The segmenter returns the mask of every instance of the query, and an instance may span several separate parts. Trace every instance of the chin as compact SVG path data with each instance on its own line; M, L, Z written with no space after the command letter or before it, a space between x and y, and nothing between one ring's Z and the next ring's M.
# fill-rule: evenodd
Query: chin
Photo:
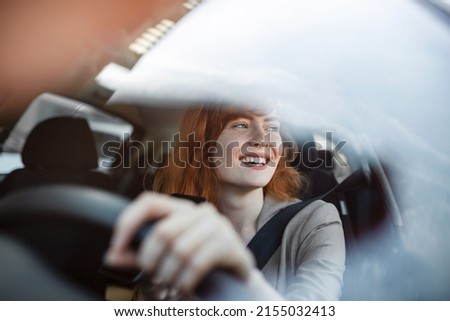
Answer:
M249 182L248 186L250 186L254 188L262 188L266 186L270 181L270 179L265 179L263 180L254 180L251 182Z

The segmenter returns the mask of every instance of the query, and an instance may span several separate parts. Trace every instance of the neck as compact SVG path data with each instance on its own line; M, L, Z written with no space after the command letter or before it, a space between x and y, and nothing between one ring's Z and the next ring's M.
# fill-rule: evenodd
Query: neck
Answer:
M222 186L222 192L218 202L219 210L230 219L231 222L245 244L247 244L256 233L256 222L259 214L263 206L264 198L263 189L261 188L246 190L232 186Z

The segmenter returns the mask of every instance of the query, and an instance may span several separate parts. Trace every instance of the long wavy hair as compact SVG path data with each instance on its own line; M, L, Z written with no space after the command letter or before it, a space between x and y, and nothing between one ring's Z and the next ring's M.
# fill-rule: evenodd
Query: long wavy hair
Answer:
M169 194L176 193L200 197L204 198L217 206L220 192L220 179L217 171L210 161L211 155L208 148L199 148L208 143L215 142L227 124L243 115L262 115L268 111L260 108L243 108L239 106L219 105L202 105L191 107L184 115L175 145L169 154L166 166L157 170L153 182L153 191ZM287 161L295 149L284 144L293 141L282 128L280 132L283 143L282 154L273 177L263 189L265 194L279 200L290 200L298 196L302 187L302 180L299 172L287 165Z

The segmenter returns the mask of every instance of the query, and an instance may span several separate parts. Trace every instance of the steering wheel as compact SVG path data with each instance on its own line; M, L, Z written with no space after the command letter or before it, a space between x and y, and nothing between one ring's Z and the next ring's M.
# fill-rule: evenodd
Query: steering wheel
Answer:
M0 200L0 237L6 237L24 248L25 254L33 256L36 265L42 265L55 273L55 282L49 282L68 288L68 294L75 284L82 288L87 297L80 295L81 299L103 299L108 279L99 272L104 254L108 247L115 221L123 210L130 202L130 200L113 193L85 186L65 185L45 185L21 190L7 195ZM217 270L208 274L196 289L195 294L200 300L262 300L257 293L253 293L236 277L227 271ZM18 281L15 299L25 299L40 300L39 295L30 298L29 289L34 285ZM45 299L55 300L64 299L56 289L53 297L51 289L44 289L48 295ZM39 269L31 264L28 268L30 274Z

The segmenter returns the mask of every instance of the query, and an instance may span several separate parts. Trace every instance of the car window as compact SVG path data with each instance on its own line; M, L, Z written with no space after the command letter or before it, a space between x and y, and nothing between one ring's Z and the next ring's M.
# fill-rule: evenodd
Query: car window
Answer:
M19 155L25 142L27 136L35 125L47 119L60 116L67 116L78 117L86 119L94 135L96 143L97 153L100 157L99 164L104 164L102 161L102 148L105 143L113 141L121 143L127 135L133 133L134 128L132 124L118 117L100 110L86 103L65 97L49 93L44 93L36 98L10 132L3 145L3 154L0 158L6 165L1 167L5 174L13 168L21 167L21 163ZM6 162L11 163L11 165L7 166Z

